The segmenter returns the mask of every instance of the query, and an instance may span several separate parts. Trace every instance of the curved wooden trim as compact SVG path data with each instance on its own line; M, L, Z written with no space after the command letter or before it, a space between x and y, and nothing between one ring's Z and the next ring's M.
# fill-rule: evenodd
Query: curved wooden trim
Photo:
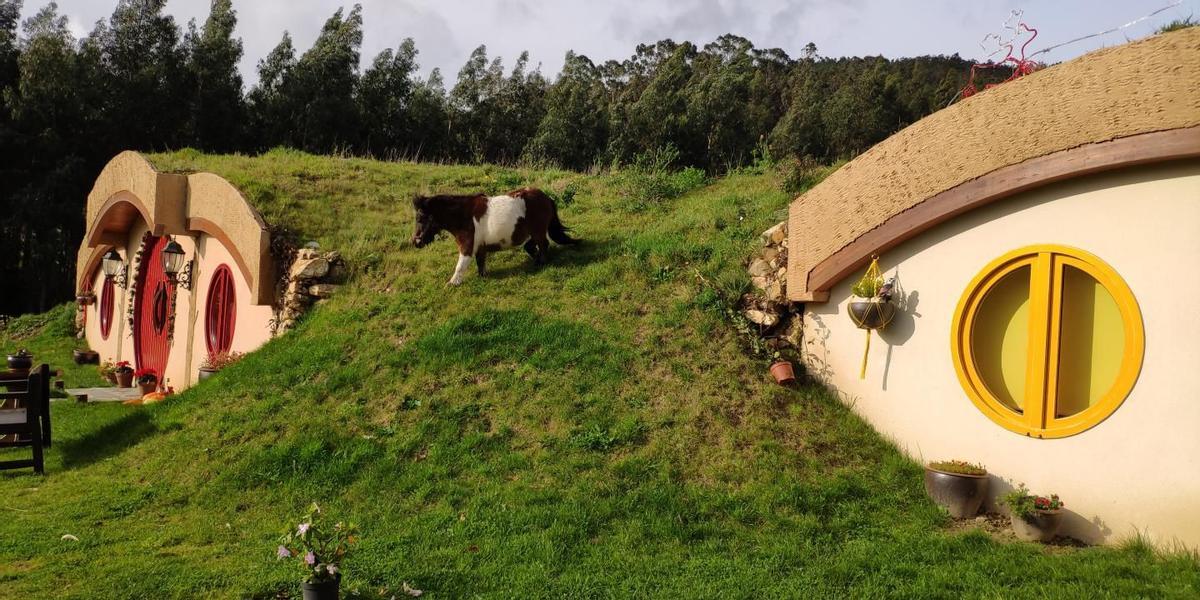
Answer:
M269 303L254 292L260 289L260 282L253 277L248 264L241 252L224 230L211 220L201 217L192 217L187 220L187 230L204 233L218 240L229 252L251 291L251 295L255 304ZM263 277L269 276L264 272Z
M136 209L151 230L155 230L155 224L145 204L134 194L126 189L112 194L98 210L89 226L89 230L85 238L89 247L94 247L102 243L114 244L115 240L106 238L104 230L100 228L106 214L114 207L122 203L130 204Z
M999 169L935 195L895 215L853 241L812 268L807 275L807 293L800 291L790 299L797 301L826 302L830 287L867 263L872 255L884 252L951 218L1018 193L1067 179L1137 165L1200 157L1200 126L1137 135L1082 146L1049 154Z

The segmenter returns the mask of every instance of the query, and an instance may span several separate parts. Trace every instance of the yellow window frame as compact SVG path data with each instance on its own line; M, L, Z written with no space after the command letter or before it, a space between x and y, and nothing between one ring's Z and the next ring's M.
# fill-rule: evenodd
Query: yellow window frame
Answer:
M1102 422L1120 406L1136 384L1144 354L1144 330L1140 310L1132 291L1112 267L1094 255L1077 248L1052 244L1040 244L1016 249L992 261L969 284L957 306L951 330L951 351L958 378L965 392L980 411L991 420L1015 433L1038 438L1057 438L1075 435ZM1105 288L1117 305L1124 330L1124 344L1120 366L1112 386L1089 407L1072 416L1056 417L1063 282L1066 267L1076 268L1093 278ZM972 334L979 309L988 292L1007 275L1026 266L1030 267L1029 329L1023 412L1014 411L997 398L986 386L972 355L973 343Z

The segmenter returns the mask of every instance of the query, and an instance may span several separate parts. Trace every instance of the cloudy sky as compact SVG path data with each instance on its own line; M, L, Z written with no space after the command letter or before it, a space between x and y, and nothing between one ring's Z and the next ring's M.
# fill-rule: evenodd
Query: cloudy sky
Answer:
M880 55L891 57L955 53L976 59L986 55L978 43L988 32L999 32L1012 9L1023 9L1025 21L1041 31L1031 50L1117 27L1171 4L1179 5L1120 31L1066 46L1041 56L1051 63L1068 59L1093 49L1143 37L1165 22L1200 14L1200 0L1064 0L1051 3L1020 0L740 0L361 0L364 12L363 64L384 48L397 46L406 36L415 39L423 72L440 67L449 85L474 47L486 43L490 56L501 55L508 66L523 49L531 53L531 64L542 63L542 72L551 77L560 69L565 51L572 49L597 61L628 58L636 44L667 38L692 41L701 45L728 31L748 38L759 47L779 47L796 57L807 42L815 43L821 56ZM311 45L325 19L340 6L352 7L354 0L233 0L245 49L241 68L248 85L256 80L255 65L278 41L286 29L301 51ZM68 16L78 37L91 30L96 20L108 18L117 0L58 0L60 11ZM181 26L193 18L203 23L210 0L167 0L167 10ZM25 0L24 17L46 5L45 0Z

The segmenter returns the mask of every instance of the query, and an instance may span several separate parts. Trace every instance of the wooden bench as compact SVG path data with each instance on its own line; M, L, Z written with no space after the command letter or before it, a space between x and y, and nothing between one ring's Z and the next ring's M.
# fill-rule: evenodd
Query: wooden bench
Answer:
M49 367L43 364L30 370L28 374L8 372L0 374L0 386L7 390L0 393L0 434L3 438L0 447L31 447L33 458L5 461L0 461L0 469L12 469L32 467L37 474L44 473L43 449L49 445L50 439Z

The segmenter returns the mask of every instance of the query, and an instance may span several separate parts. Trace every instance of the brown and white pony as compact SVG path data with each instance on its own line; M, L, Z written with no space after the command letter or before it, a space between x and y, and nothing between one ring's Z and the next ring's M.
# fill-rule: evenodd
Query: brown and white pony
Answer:
M559 219L554 201L541 190L534 188L522 188L501 196L471 195L440 195L429 197L418 196L412 199L416 215L413 241L414 247L421 248L431 243L439 232L445 230L453 235L459 250L459 258L449 285L460 285L473 255L479 274L484 276L486 256L490 252L522 245L538 265L545 264L548 258L549 239L561 245L575 244L580 241L569 236L566 228Z

